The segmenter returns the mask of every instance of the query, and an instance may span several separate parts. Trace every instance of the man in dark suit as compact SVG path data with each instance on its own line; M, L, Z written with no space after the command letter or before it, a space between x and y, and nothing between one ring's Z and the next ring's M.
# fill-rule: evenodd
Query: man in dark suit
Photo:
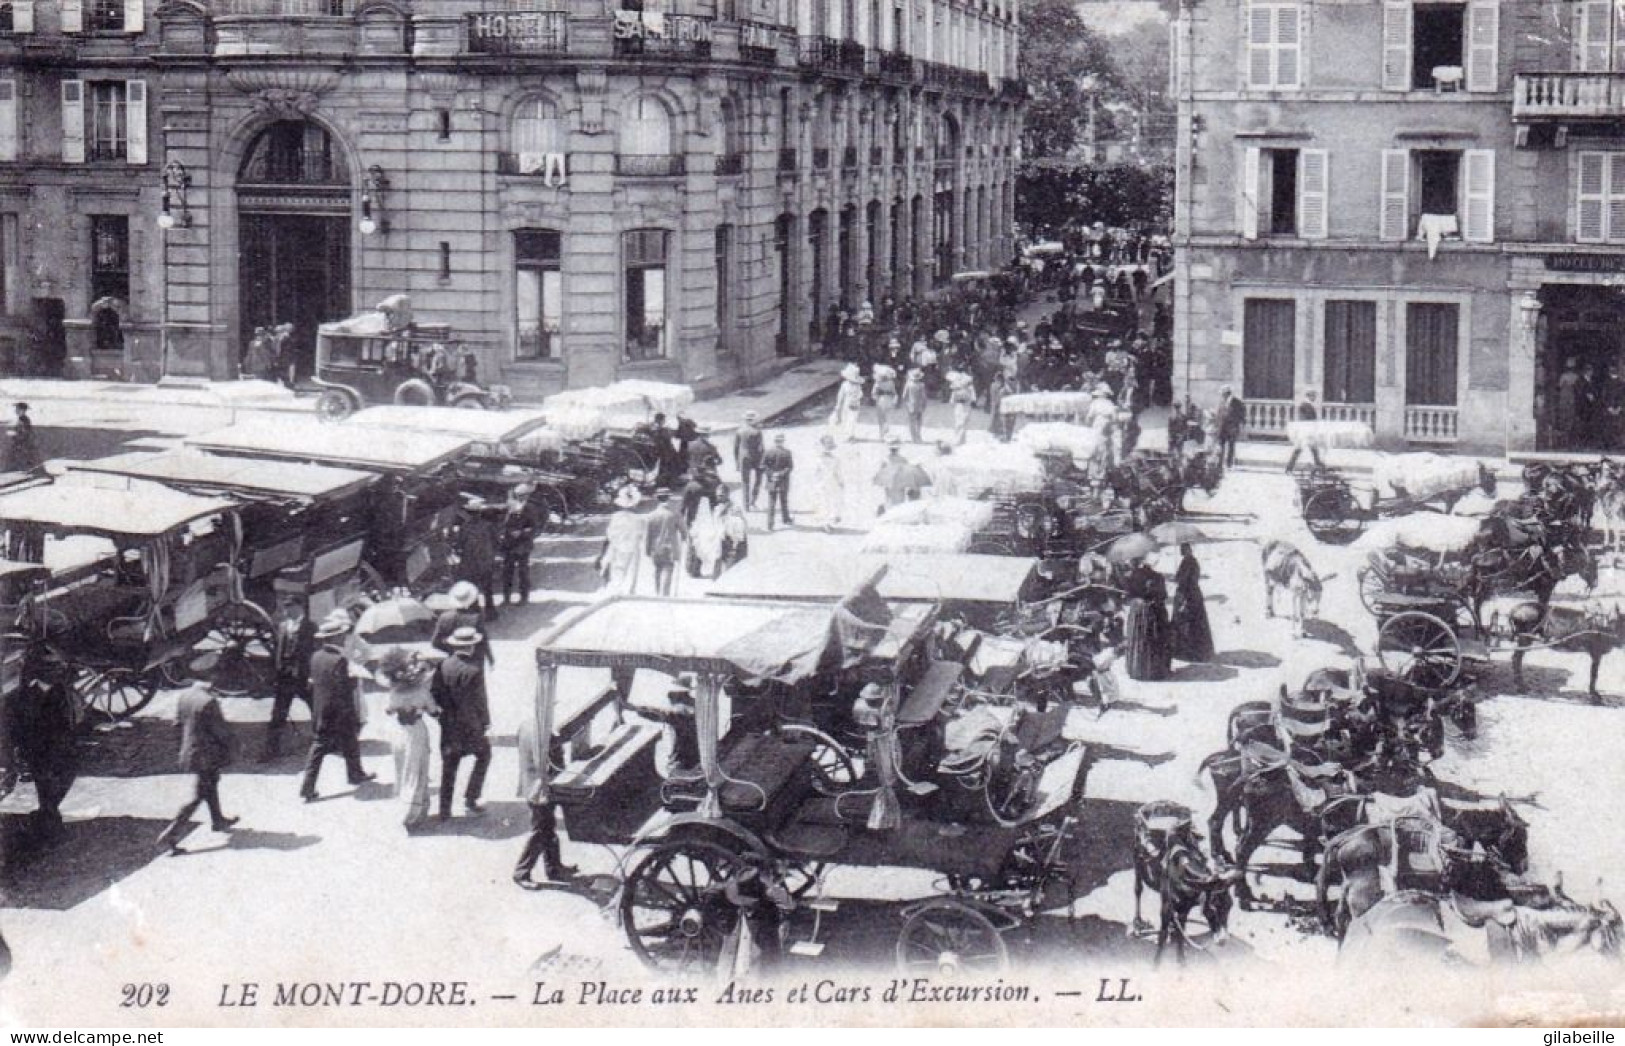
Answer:
M360 760L359 737L361 725L357 703L356 687L341 645L351 626L348 612L336 609L316 628L315 639L321 644L311 657L310 692L312 696L314 738L306 764L300 794L307 803L319 797L316 788L319 773L326 755L336 754L344 758L349 784L357 785L373 779L374 775L365 772Z
M453 653L438 665L431 686L431 695L442 710L440 739L442 763L438 814L441 820L449 819L459 765L465 756L473 756L474 763L465 791L464 809L473 815L482 812L479 802L492 753L489 737L490 717L483 662L478 653L483 638L476 628L464 626L457 629L445 642Z
M537 862L541 861L545 879L554 882L572 878L579 869L562 863L555 808L550 790L546 744L539 738L535 713L528 710L521 720L515 737L519 762L518 794L529 806L531 813L531 829L513 873L513 880L524 889L535 890L542 886L530 877Z
M273 702L262 760L269 761L281 755L281 737L295 699L304 700L308 710L313 710L309 687L311 658L316 648L316 625L307 615L304 599L291 593L282 597L275 626L273 657L274 679Z
M445 596L431 596L429 605L439 611L431 638L432 645L449 656L453 651L447 640L460 628L482 629L483 618L479 610L480 592L472 582L460 581L453 584ZM482 639L479 651L483 662L489 666L495 662L487 640ZM449 604L443 610L438 604Z
M171 853L183 852L179 844L180 834L200 805L207 805L213 830L220 832L230 831L239 818L224 816L218 790L220 778L231 757L231 739L216 695L203 683L196 683L178 697L177 722L181 729L178 763L181 770L195 774L195 796L181 807L175 818L158 837L159 846L168 846Z
M43 841L57 837L63 829L60 807L76 778L78 766L75 700L66 667L48 652L43 643L35 642L25 652L20 685L7 699L5 712L15 758L27 767L34 781L38 805L33 824Z
M470 499L465 509L465 516L459 528L457 550L459 561L456 575L461 579L474 583L481 592L487 617L493 619L497 616L493 590L499 583L497 568L500 540L499 527L490 506L482 499Z
M758 416L756 411L747 411L744 416L744 423L735 431L734 448L735 462L740 474L746 510L754 509L762 482L761 463L765 451L763 434L757 423Z
M515 486L510 493L503 515L500 531L501 574L504 605L528 604L531 587L530 561L538 529L536 514L529 500L536 490L531 483L522 483Z
M775 435L772 448L764 455L763 466L768 493L768 500L766 526L769 531L773 530L775 509L779 512L783 525L790 526L792 522L788 506L790 482L794 464L793 456L785 444L785 436L781 433Z
M1216 414L1220 462L1224 468L1234 467L1236 445L1245 422L1245 402L1233 394L1231 387L1227 385L1221 388L1219 405Z

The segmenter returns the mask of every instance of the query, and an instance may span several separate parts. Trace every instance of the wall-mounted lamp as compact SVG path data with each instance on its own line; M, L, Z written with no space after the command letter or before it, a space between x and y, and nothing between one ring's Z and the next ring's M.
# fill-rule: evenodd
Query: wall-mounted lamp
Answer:
M381 167L375 164L366 168L361 205L361 215L358 225L360 233L369 236L379 232L386 233L390 230L385 205L385 196L390 182Z
M1525 333L1531 335L1536 332L1543 307L1537 292L1527 289L1519 300L1518 305L1522 326Z
M193 223L187 196L191 181L190 173L181 161L173 159L167 162L162 173L163 194L158 224L161 229L168 230L176 227L189 228Z

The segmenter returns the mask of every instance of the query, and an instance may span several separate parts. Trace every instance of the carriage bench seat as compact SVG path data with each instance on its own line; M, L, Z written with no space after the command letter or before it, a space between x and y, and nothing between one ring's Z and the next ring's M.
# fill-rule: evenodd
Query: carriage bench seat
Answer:
M660 728L652 724L640 722L625 722L612 730L600 750L589 759L560 771L553 779L551 786L562 802L589 796L610 783L627 765L657 742L661 734Z
M896 721L898 729L915 728L935 721L940 714L946 699L958 683L964 668L960 663L946 661L931 661L898 710Z
M791 739L768 732L747 735L727 749L721 759L721 768L728 779L718 791L722 808L757 830L766 831L787 821L811 791L811 758L815 748L811 741Z
M788 856L805 859L824 860L833 857L846 846L849 836L848 830L837 820L833 824L825 812L830 800L819 799L805 804L792 819L766 835L766 842L776 850Z

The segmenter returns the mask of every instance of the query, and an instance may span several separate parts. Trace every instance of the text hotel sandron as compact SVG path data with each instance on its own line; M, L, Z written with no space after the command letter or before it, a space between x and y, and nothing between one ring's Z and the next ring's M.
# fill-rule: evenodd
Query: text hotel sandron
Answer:
M219 1008L470 1007L483 1001L541 1006L603 1007L686 1004L739 1005L998 1003L1039 1002L1043 996L1032 987L999 979L980 984L939 981L923 978L895 978L872 982L824 979L796 984L744 985L732 981L721 987L681 985L620 985L604 980L569 982L534 981L526 994L483 994L464 981L233 982L221 984L217 1002ZM1141 997L1126 978L1102 978L1096 991L1049 991L1050 996L1110 1003L1139 1002ZM151 1005L162 1007L173 1002L167 984Z

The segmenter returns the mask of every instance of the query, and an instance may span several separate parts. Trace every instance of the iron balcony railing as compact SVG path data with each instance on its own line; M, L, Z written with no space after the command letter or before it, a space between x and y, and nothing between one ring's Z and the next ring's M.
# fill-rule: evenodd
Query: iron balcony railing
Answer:
M686 172L685 157L681 155L651 155L617 154L615 160L615 173L620 176L637 177L658 177L682 175Z

